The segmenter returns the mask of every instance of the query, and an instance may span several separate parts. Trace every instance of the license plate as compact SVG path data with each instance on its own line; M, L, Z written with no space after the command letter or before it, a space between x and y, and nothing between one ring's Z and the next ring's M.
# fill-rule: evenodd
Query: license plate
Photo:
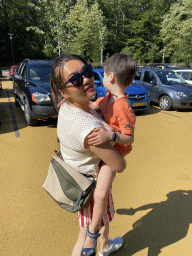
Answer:
M133 103L133 107L144 106L145 106L145 102L141 102L137 103Z

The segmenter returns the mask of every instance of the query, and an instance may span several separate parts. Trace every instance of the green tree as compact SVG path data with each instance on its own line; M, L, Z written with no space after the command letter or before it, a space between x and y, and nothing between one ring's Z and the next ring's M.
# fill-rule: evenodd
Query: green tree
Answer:
M126 47L124 51L128 51L134 58L143 62L161 62L162 58L162 54L160 50L162 49L163 45L161 36L159 35L160 27L162 20L162 16L169 10L170 4L174 1L170 0L137 0L139 1L129 0L129 10L126 14L124 22L124 29L127 35L126 42Z
M66 16L70 6L69 2L66 0L31 0L30 6L36 14L36 23L29 27L27 27L27 30L33 30L38 36L42 38L44 45L43 52L48 58L52 58L56 55L61 55L62 52L66 51L66 45L67 47L66 40L67 36L66 25Z
M161 34L164 43L164 47L162 51L165 52L165 57L171 59L175 63L181 62L189 64L189 61L192 61L192 5L192 1L188 0L180 0L175 3L173 3L168 13L164 15L161 30Z
M67 16L68 34L68 47L71 52L82 55L88 60L95 61L93 62L103 61L102 56L102 52L105 46L106 28L103 23L103 18L101 10L100 10L97 1L93 4L88 3L87 0L78 0L75 6L71 8L70 12Z
M10 39L8 33L12 33L13 35L12 40L13 50L15 62L20 62L24 57L33 58L37 58L42 56L42 46L33 31L26 31L26 27L31 25L32 19L32 13L27 0L0 0L0 14L1 18L0 25L1 32L0 39L1 46L0 51L1 60L9 65L12 64L12 57L10 43Z
M111 55L116 52L120 52L122 48L123 48L127 45L125 43L127 38L127 34L125 29L124 22L129 12L129 1L125 0L98 0L99 6L103 13L104 19L103 21L107 28L107 34L105 52L106 55Z

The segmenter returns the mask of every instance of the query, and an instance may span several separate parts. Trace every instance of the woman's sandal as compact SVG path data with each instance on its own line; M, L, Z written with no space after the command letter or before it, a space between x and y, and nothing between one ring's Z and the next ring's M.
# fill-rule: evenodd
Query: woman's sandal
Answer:
M91 248L83 248L81 252L81 256L96 256L97 239L100 235L98 232L98 231L95 233L91 233L89 230L89 228L87 228L85 239L86 239L87 236L93 239L94 239L94 246Z

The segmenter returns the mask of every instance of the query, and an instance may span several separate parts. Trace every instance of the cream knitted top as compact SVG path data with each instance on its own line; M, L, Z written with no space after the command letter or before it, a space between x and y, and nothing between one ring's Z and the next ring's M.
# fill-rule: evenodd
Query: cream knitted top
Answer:
M80 172L86 174L92 174L96 169L99 163L100 159L89 150L84 147L84 141L87 135L95 128L104 128L107 130L111 129L101 118L97 112L90 108L90 114L78 108L70 106L65 101L60 108L58 117L57 132L60 143L61 152L62 156L66 163Z

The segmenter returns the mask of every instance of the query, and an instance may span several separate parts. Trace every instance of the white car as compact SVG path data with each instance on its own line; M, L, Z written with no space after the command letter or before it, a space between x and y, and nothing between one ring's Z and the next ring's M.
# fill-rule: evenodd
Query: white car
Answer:
M176 69L174 70L177 74L181 75L184 80L188 83L192 85L192 69Z

